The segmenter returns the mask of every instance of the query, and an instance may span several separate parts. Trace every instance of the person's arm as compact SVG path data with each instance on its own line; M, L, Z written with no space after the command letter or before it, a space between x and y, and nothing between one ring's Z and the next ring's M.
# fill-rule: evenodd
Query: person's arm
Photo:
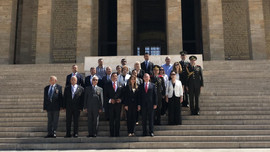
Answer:
M47 110L46 99L47 95L48 97L48 91L46 94L46 86L44 89L44 97L43 106L43 110Z
M99 106L99 110L102 110L103 108L103 102L104 104L103 97L103 90L104 89L100 88L100 99Z
M84 109L87 109L87 105L88 95L87 91L88 93L88 88L89 87L85 88L84 99Z
M84 105L84 95L85 97L84 92L84 88L82 86L81 90L82 88L82 93L80 99L80 107L79 107L82 112Z
M200 66L200 72L201 82L200 80L201 84L201 88L202 87L204 86L203 75L202 68Z
M158 101L157 96L157 90L154 83L153 86L153 103L154 107L158 106L157 105L157 99ZM154 109L155 109L155 108L154 108Z
M58 95L59 105L60 108L64 107L63 106L63 97L62 90L62 86L59 86L58 90L59 89Z

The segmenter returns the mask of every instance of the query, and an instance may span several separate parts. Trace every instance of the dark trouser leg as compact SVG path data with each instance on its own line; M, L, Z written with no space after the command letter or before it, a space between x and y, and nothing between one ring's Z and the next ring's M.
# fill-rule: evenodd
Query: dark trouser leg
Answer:
M173 125L174 111L173 98L169 98L168 107L168 123L169 125Z
M188 93L186 92L188 92L186 88L186 85L184 88L183 101L182 106L185 107L188 105Z
M55 134L55 130L56 131L58 127L59 115L59 111L54 111L53 114L53 131Z
M71 127L72 115L72 111L67 109L66 112L66 135L70 135L71 133Z
M142 121L143 135L146 135L147 133L147 116L148 118L147 113L147 109L144 107L143 106L141 110L142 112Z
M200 92L200 88L196 88L195 91L195 113L197 114L199 111L199 98Z
M93 135L93 116L92 111L88 111L88 135Z
M174 121L173 119L174 125L180 125L181 123L180 119L181 121L181 109L180 98L178 97L174 97L174 106L173 106L175 110L174 111Z
M113 137L115 136L114 132L115 128L113 127L115 127L114 123L115 119L114 121L115 117L114 114L115 116L114 109L115 105L111 104L109 104L109 110L110 114L109 115L110 119L109 117L110 125L110 136Z
M104 106L105 113L105 117L108 121L110 117L110 111L109 113L110 105L109 107L110 104L105 102L103 108Z
M116 104L115 115L115 135L117 138L120 134L120 116L121 112L122 104L118 103Z
M155 125L160 125L161 119L161 108L159 107L158 106L156 110L155 108L155 115L154 113L155 121Z
M47 116L48 120L47 129L48 135L52 135L53 133L53 112L49 111L47 111Z
M194 88L193 87L189 87L189 94L190 104L190 108L191 114L195 114L195 110L194 99L194 94L195 96L194 92Z
M162 115L166 114L166 112L168 108L168 104L165 99L166 98L162 99L162 103L161 114Z
M154 110L153 109L149 109L148 112L149 126L149 133L153 133L154 131Z
M136 105L131 105L128 107L127 116L128 132L129 133L134 133L134 130L136 122L136 118L137 112Z
M93 113L93 122L92 126L93 130L92 128L93 133L92 131L93 135L96 134L97 134L98 118L98 111L94 112Z
M74 122L73 121L74 125L74 134L78 134L78 130L79 122L80 111L79 110L75 110L73 114L73 118Z

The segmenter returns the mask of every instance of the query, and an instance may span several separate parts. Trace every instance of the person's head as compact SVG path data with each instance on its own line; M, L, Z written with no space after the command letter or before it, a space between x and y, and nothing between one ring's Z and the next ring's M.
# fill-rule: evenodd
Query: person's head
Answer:
M150 57L149 58L149 53L145 53L144 55L144 59L147 61L148 61Z
M113 72L111 75L111 79L113 82L117 81L117 73Z
M96 76L95 75L92 79L92 85L95 86L98 84L98 77Z
M159 73L160 75L164 75L165 73L164 68L162 67L160 67L160 72Z
M185 61L186 59L186 54L188 54L184 51L182 51L181 53L180 51L181 59L181 60Z
M72 76L70 82L71 80L71 85L75 86L73 85L77 84L77 77L76 76Z
M181 67L179 62L175 62L173 66L173 71L177 72L175 73L180 73L181 71Z
M191 56L189 57L190 63L191 65L195 65L197 58L196 56Z
M57 80L57 77L55 76L50 76L49 82L51 86L52 85L56 84Z
M78 72L78 66L77 65L73 65L72 68L72 73L74 73Z
M144 80L144 82L149 82L150 80L150 75L147 73L145 73L143 78Z
M159 74L159 68L161 68L157 65L155 65L153 69L153 72L154 76L160 75Z
M90 72L92 76L96 74L96 68L95 67L91 67L90 70Z
M99 58L101 59L98 59L98 64L99 66L103 66L103 58Z
M170 76L172 81L175 81L176 79L176 72L175 71L171 71Z
M135 68L133 71L132 69L132 75L133 75L137 77L137 73L138 74Z
M139 70L141 69L140 62L138 61L137 60L134 64L134 69Z
M122 67L119 65L117 65L116 68L117 74L120 74L122 70Z
M124 57L121 61L121 65L123 66L127 64L127 61Z
M122 69L122 74L125 75L127 74L129 70L127 66L123 66Z
M106 67L106 73L107 75L111 75L112 71L112 68L110 67Z
M170 65L171 61L171 58L170 57L166 57L165 59L166 65Z
M130 87L134 86L132 87L137 89L138 87L136 81L137 77L133 75L132 75L129 80L129 83L128 83Z

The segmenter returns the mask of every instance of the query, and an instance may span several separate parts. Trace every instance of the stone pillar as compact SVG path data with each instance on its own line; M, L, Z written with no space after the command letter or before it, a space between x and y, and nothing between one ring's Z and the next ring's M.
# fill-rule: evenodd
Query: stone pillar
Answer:
M17 0L0 0L0 36L0 55L0 64L13 64L14 56L15 36L16 26L17 6Z
M167 12L167 54L173 55L174 54L179 54L180 50L181 52L183 48L182 33L182 19L181 0L166 0Z
M36 56L36 64L42 64L51 63L51 20L52 4L52 0L39 0L38 9L38 16L37 29Z
M255 59L267 59L266 44L264 17L263 10L262 0L249 0L249 11L250 29L250 35L252 51L252 58Z
M97 56L98 54L98 7L98 1L94 0L79 0L78 3L78 14L77 35L77 41L76 62L79 63L83 63L84 61L84 57L87 56Z
M263 4L264 16L265 26L266 42L266 48L268 56L268 59L270 59L270 1L268 0L263 0Z
M133 52L133 0L118 0L117 3L117 55L131 55L135 54Z
M209 31L209 21L208 16L209 18L208 13L208 0L201 0L201 9L202 25L202 34L203 50L203 56L204 60L208 61L211 60L210 47L210 43L209 38L210 40Z
M208 0L206 5L208 12L207 11L208 25L208 34L205 36L209 38L209 41L207 45L209 45L210 59L213 60L223 60L225 59L224 44L223 22L222 9L222 0ZM204 30L205 30L206 29L203 24ZM207 39L203 41L206 43ZM204 33L206 31L203 31L203 32Z

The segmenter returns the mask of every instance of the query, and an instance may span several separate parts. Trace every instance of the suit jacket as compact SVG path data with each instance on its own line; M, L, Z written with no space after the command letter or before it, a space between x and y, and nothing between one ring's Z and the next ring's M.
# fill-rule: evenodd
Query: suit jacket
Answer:
M76 76L77 78L77 84L83 87L84 87L84 83L83 76L79 73L78 72ZM66 87L71 85L70 78L71 80L72 74L68 74L70 75L67 75L66 80Z
M155 85L153 83L149 82L149 85L147 93L145 91L144 83L139 86L139 104L137 104L143 107L152 109L153 109L153 105L157 105L157 91Z
M51 85L46 86L44 89L44 99L43 110L52 111L59 111L62 106L63 102L62 90L62 86L61 86L57 84L54 86L54 90L53 94L52 99L51 101L50 98L48 94L48 93L50 86Z
M100 87L104 88L105 85L109 82L111 82L111 79L107 80L107 75L103 77L101 81L100 79L99 82L98 86L100 86ZM111 77L111 76L110 75L110 77Z
M145 73L145 72L142 68L139 73L138 72L137 77L143 79L143 77Z
M138 105L138 96L139 92L138 88L134 93L133 91L129 86L128 84L124 89L124 102L125 106L136 105Z
M72 97L71 86L67 86L65 89L64 93L64 97L63 108L69 110L83 110L84 98L84 88L82 86L78 85L78 87L76 91L73 100Z
M183 85L187 85L188 74L187 73L186 67L188 67L190 63L186 61L181 61L179 62L181 66L183 71L182 72L180 75L180 79Z
M88 86L90 87L86 87L85 92L84 105L84 109L87 109L89 111L91 110L95 112L98 112L98 110L103 109L103 105L102 107L103 101L103 89L100 87L96 86L96 92L93 86Z
M146 67L145 61L141 63L141 68L145 71L143 72L150 74L148 75L153 75L153 70L154 64L153 63L149 61L147 70Z
M113 88L112 81L111 81L107 83L104 88L105 89L104 92L104 101L108 103L109 103L109 100L112 99L121 99L122 101L123 97L123 87L122 85L118 83L117 86L117 88L116 93Z

